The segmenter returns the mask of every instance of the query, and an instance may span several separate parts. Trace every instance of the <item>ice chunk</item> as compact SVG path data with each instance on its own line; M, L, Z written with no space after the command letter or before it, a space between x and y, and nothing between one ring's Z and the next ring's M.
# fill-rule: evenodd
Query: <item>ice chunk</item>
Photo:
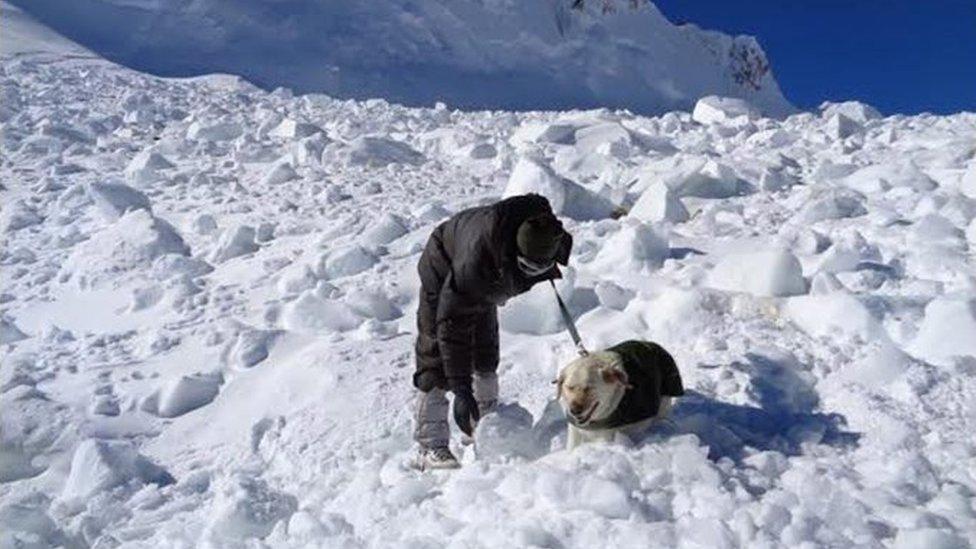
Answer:
M788 299L783 310L788 318L806 332L815 337L829 337L838 332L848 336L856 336L865 342L878 338L887 339L887 335L877 318L856 298L846 293L829 293L831 294L801 296Z
M213 215L204 213L197 216L192 223L193 230L198 234L203 235L208 235L213 233L217 230L218 226Z
M688 211L674 193L664 184L659 182L653 184L644 191L630 210L629 215L644 222L669 222L678 223L686 221L689 217Z
M219 374L182 376L167 383L159 390L156 405L155 414L161 417L170 418L179 416L206 405L213 401L219 392L219 388L223 380Z
M610 281L602 280L596 284L594 289L601 305L608 308L616 310L624 310L636 294L631 290L625 289Z
M976 199L976 160L972 160L969 164L960 181L959 190L962 194L972 199Z
M803 277L802 267L795 255L784 249L770 250L726 255L718 263L711 272L708 278L708 285L719 290L749 293L760 296L792 296L806 293L806 282Z
M148 211L140 209L128 211L118 221L96 233L89 239L77 245L62 267L62 272L97 278L109 273L114 275L143 265L147 266L155 259L166 254L189 255L189 250L176 230L168 223L151 215Z
M976 250L976 217L969 223L965 233L967 239L969 243L970 249Z
M200 259L177 254L166 254L159 257L154 261L152 266L153 276L158 280L167 280L176 277L188 277L192 278L202 276L213 271L213 267L208 263Z
M360 315L367 318L373 318L382 321L388 321L396 319L402 315L401 310L383 293L378 291L359 290L350 293L344 300L347 305L354 311Z
M240 136L243 132L241 125L236 122L230 121L219 121L197 120L190 125L187 130L187 139L193 140L216 141L225 141L232 140Z
M969 356L976 357L976 300L941 297L933 300L925 307L925 315L917 334L909 348L910 352L927 361L939 364L949 364L955 356Z
M629 270L642 272L659 268L667 257L669 252L669 247L666 238L659 234L649 225L631 220L627 220L619 231L606 241L590 266L595 269L602 269L608 273L612 273Z
M563 329L563 321L549 284L538 284L530 291L510 300L499 312L499 325L506 331L513 333L546 334L555 333ZM563 278L556 281L557 289L569 308L572 315L577 316L597 305L594 294L575 290L576 271L568 267L563 269Z
M353 330L363 323L364 319L351 308L343 302L318 296L312 291L308 291L283 307L281 318L282 325L289 330L300 332L338 331L338 332Z
M910 162L904 163L889 163L872 165L861 168L842 179L841 183L861 193L883 192L893 187L908 187L920 191L931 191L939 186L927 175Z
M214 500L207 532L220 544L220 540L244 540L250 538L263 538L269 535L277 523L287 520L297 509L297 499L293 496L275 491L264 481L239 472L225 481L219 483L217 489L218 494Z
M374 136L365 136L354 139L345 148L336 142L325 148L323 155L323 161L335 157L353 166L382 167L391 164L405 164L418 165L424 162L424 156L405 143L384 137Z
M609 217L615 208L610 201L565 178L559 176L540 160L529 157L521 157L512 172L503 194L504 198L530 193L540 194L548 199L555 214L580 220L603 219Z
M711 95L698 100L692 113L692 119L701 124L727 124L732 123L738 125L760 116L759 111L743 99L734 98Z
M690 171L683 171L665 178L666 185L675 190L678 196L689 196L703 198L727 198L747 193L750 189L749 185L741 180L733 169L726 165L710 159L699 164Z
M946 218L936 214L930 214L924 216L913 224L910 239L914 246L922 247L936 245L959 248L965 247L964 233Z
M536 447L532 432L533 416L529 411L515 403L498 405L492 413L488 414L478 422L475 435L478 445L478 459L494 459L514 457L532 457L549 450Z
M361 246L352 245L343 247L331 252L325 257L320 270L321 277L328 279L354 275L371 268L378 262L377 257Z
M284 295L291 295L315 288L316 284L318 280L313 270L306 264L295 264L283 270L280 275L277 285L278 291Z
M931 549L967 549L970 545L965 539L950 530L934 528L923 528L919 529L899 529L892 546L895 549L916 549L920 548Z
M836 139L843 139L863 131L862 126L855 121L841 113L835 113L828 118L825 126L825 130L828 135Z
M96 206L105 218L111 221L117 220L128 211L139 209L151 210L150 202L147 196L142 192L122 183L94 182L87 185L87 191Z
M379 216L379 218L372 222L369 227L363 234L361 239L364 244L371 246L380 246L385 245L395 240L408 232L404 220L396 215L386 212Z
M239 331L233 344L230 348L228 358L230 363L241 368L249 368L265 360L269 355L271 346L281 333L274 330L262 330L246 327Z
M881 113L876 109L870 105L857 101L847 101L838 103L828 102L822 103L819 108L821 115L824 119L828 119L838 114L842 115L861 124L877 119L882 117Z
M260 249L255 240L256 231L253 227L246 225L238 225L223 232L214 250L211 254L210 259L211 263L221 263L240 256L252 253Z
M0 319L0 345L5 345L17 342L29 337L15 324L13 320L4 317Z
M792 187L798 183L797 178L781 170L764 169L761 175L759 184L760 188L766 191L776 191Z
M137 184L144 185L152 183L162 178L162 174L157 173L161 170L173 168L173 164L153 148L148 148L137 154L128 164L124 172L127 179L132 182Z
M289 161L279 161L271 166L259 183L263 186L272 186L281 184L298 178L298 175Z
M298 121L292 118L285 118L273 129L268 132L269 137L289 140L296 139L300 139L311 136L318 133L324 133L320 127L310 123Z
M27 204L22 200L17 200L2 207L2 225L4 232L9 233L23 229L41 223L44 219L37 214L36 210Z
M860 193L838 189L830 189L821 193L802 208L798 217L805 223L809 224L824 220L861 216L868 212L863 204L865 198Z
M72 458L69 472L59 499L70 506L83 506L86 500L100 493L135 480L138 484L151 483L166 485L174 482L173 477L163 469L153 463L137 452L135 448L127 442L88 439L81 442L76 448Z

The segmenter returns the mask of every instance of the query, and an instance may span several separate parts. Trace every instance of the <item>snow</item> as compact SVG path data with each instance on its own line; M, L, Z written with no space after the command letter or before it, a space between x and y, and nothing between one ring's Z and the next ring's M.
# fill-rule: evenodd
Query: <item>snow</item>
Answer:
M709 285L714 288L727 291L750 293L754 295L775 297L796 295L806 293L806 282L803 277L802 267L798 259L790 251L783 249L734 254L730 254L724 257L715 265L709 277Z
M699 123L707 125L711 124L740 125L748 123L751 119L759 118L760 114L758 110L751 106L748 102L741 99L709 95L698 100L692 112L692 119Z
M767 118L769 102L740 93L757 111L702 125L688 111L701 95L738 96L721 86L674 99L685 110L649 117L626 111L461 111L260 90L237 77L158 78L113 65L57 37L4 3L0 99L4 162L0 163L0 310L0 545L35 547L441 547L584 547L660 545L682 547L965 547L974 543L976 342L976 207L967 192L976 136L974 114L879 117L868 105L841 102L781 119ZM501 306L500 408L480 422L474 446L453 446L465 466L451 473L410 470L417 262L430 231L452 213L498 200L517 183L549 193L575 245L558 287L590 350L637 338L660 342L676 357L687 389L669 420L639 437L565 451L565 418L553 400L552 378L576 353L547 284ZM528 28L505 16L448 21L453 13L484 15L501 3L453 3L433 16L429 2L414 2L419 19L397 19L397 33L498 24L520 32ZM640 14L568 13L566 47L657 18L651 5ZM701 66L694 40L731 47L737 42L693 28L663 26L638 38L638 46L671 37L689 66ZM398 0L319 10L376 26L406 13ZM174 12L146 3L160 24L145 37L149 54L172 30ZM178 20L194 39L224 40L221 33L194 33L207 19ZM511 9L522 15L552 14L550 4L523 2ZM581 89L601 85L578 77L598 56L566 69ZM119 4L86 3L95 20ZM856 131L842 138L836 115L854 121ZM258 17L258 26L281 31L278 18ZM382 61L391 53L378 47L357 49ZM475 44L469 57L504 45ZM265 178L287 162L287 178ZM679 74L672 82L683 94L689 81ZM449 45L471 44L463 36L448 35Z
M753 37L728 35L668 21L653 3L622 0L586 3L583 9L571 9L568 2L472 2L446 3L434 0L370 0L350 5L297 0L271 10L261 0L246 0L230 11L220 0L205 0L184 4L99 0L66 9L59 0L35 0L21 7L67 36L78 37L90 48L129 67L165 76L191 76L214 73L238 74L270 90L281 88L363 100L382 98L393 102L431 107L439 102L453 108L538 110L544 108L627 108L640 113L661 113L677 109L690 110L700 97L713 94L743 98L769 115L785 115L793 110L780 91L764 51ZM240 125L205 119L194 123L189 138L218 141L240 136ZM278 112L277 120L287 119L325 125L300 114ZM119 33L120 26L153 32Z
M540 160L522 156L514 167L502 197L533 193L547 197L555 214L579 220L599 219L609 217L615 208L611 202L576 183L557 174Z

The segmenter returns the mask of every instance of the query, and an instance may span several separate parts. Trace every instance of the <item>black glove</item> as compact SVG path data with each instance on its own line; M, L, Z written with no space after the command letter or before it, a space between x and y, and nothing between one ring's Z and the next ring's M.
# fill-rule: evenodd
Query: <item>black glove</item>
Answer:
M466 435L473 436L474 428L480 418L478 406L470 387L460 387L451 389L454 394L453 411L454 418L457 425Z

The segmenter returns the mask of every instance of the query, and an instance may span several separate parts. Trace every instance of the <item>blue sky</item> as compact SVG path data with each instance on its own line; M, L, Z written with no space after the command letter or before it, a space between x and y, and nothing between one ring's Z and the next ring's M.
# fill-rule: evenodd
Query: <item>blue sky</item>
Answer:
M886 114L899 113L976 111L976 0L759 0L743 2L724 0L653 0L660 10L673 22L691 22L705 28L756 36L769 56L776 77L786 97L798 107L811 108L828 99L858 99L874 105Z

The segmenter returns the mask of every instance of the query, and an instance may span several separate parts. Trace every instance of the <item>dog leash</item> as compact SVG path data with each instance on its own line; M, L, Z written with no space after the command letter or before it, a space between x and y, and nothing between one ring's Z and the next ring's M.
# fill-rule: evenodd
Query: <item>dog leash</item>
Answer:
M553 279L549 279L550 284L555 295L561 314L563 320L580 356L587 356L588 352L584 345L570 313L569 312L556 287Z

